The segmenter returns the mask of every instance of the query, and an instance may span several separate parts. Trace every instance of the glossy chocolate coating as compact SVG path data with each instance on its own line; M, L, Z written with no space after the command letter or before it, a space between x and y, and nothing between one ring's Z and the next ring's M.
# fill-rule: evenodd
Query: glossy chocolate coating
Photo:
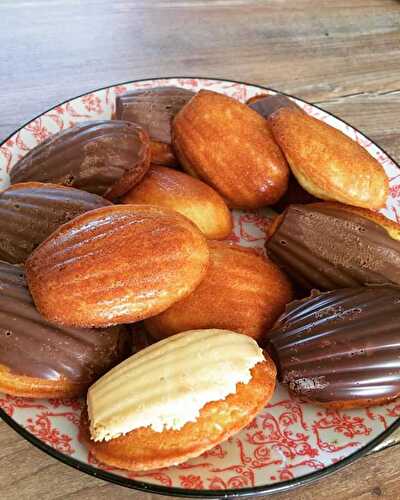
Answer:
M267 118L282 108L290 108L295 109L301 111L301 109L294 101L283 95L278 94L266 96L249 103L249 106L256 111L265 118Z
M392 238L382 226L357 214L342 210L338 207L329 207L322 203L318 205L292 205L287 209L279 226L266 244L268 255L276 262L301 286L307 289L331 290L337 288L358 286L369 283L391 283L400 284L400 242Z
M146 172L150 159L150 145L147 132L132 123L112 120L82 122L50 137L30 151L12 168L10 175L12 184L30 181L49 182L73 187L110 198L122 195L141 179ZM130 180L126 187L124 179L129 176ZM125 189L121 190L121 183Z
M110 202L99 196L72 188L51 184L33 182L17 184L0 193L0 259L12 263L23 263L31 252L55 230L61 225L68 221L85 212L111 204Z
M277 363L279 379L295 394L309 400L324 403L378 400L392 399L400 395L400 288L392 285L373 285L368 287L348 288L313 295L309 298L293 302L289 305L272 330L266 335L265 346Z
M91 383L113 366L122 360L127 349L127 332L124 326L105 329L79 329L56 326L45 320L35 308L26 284L23 268L0 261L0 364L9 368L13 374L58 381L61 377L77 383Z
M161 142L171 144L171 120L175 115L196 93L183 88L169 86L167 87L157 87L149 89L129 91L121 95L116 98L116 118L120 120L125 120L134 122L147 129L152 140Z

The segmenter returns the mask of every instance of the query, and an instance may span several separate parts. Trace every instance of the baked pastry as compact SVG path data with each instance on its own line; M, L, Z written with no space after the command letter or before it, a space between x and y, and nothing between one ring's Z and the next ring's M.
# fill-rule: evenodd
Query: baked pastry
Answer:
M36 305L41 313L49 320L65 325L85 327L100 327L133 322L161 312L193 291L206 273L209 257L207 242L202 234L191 221L174 211L149 205L115 205L94 210L78 217L60 227L32 253L26 262L28 283Z
M136 123L146 129L149 133L151 140L151 163L171 166L178 164L171 146L171 120L175 115L195 94L193 91L178 87L170 86L158 87L128 91L116 98L116 118L120 120L126 120Z
M139 182L149 168L150 162L150 144L149 137L146 131L133 123L109 120L98 120L79 123L50 137L30 151L12 168L10 175L12 184L30 181L49 182L77 188L112 199L122 195Z
M291 303L271 331L267 333L263 344L277 364L279 381L288 386L290 392L304 400L335 408L356 408L386 403L400 396L400 337L398 332L400 317L400 287L392 285L372 285L367 287L341 289L322 293L314 293L308 298Z
M232 227L232 220L231 213L220 195L205 183L186 174L166 167L158 166L152 166L143 180L122 198L123 203L150 204L175 210L188 218L210 239L223 239L231 233Z
M87 397L88 413L84 412L81 421L80 438L97 460L109 465L133 471L142 471L179 464L213 447L245 427L266 404L272 396L275 385L276 370L271 360L266 358L253 339L233 332L217 330L200 330L181 334L157 343L141 351L116 367L90 388Z
M28 182L13 185L0 193L0 259L12 263L23 263L31 252L55 230L64 223L85 212L104 206L110 206L110 202L99 196L73 188L52 184L33 182Z
M393 283L400 284L400 225L375 212L366 209L329 202L322 202L308 205L292 205L270 226L266 244L268 255L283 268L294 281L306 289L328 290L345 287L352 287L370 283Z
M296 106L292 101L281 96L271 96L264 99L263 116L267 116L267 101L272 113L266 118L276 141L284 153L293 173L303 188L318 198L373 209L378 209L385 206L388 193L388 178L381 164L368 153L364 148L337 129L309 115ZM255 105L263 101L256 101Z
M183 167L187 172L202 179L217 190L227 201L230 207L252 209L275 203L284 193L287 187L289 170L283 155L273 138L267 123L260 115L245 105L227 96L209 91L202 90L179 111L173 121L172 133L175 152Z
M284 310L285 305L293 299L292 288L287 278L274 263L252 250L224 242L209 241L210 263L206 276L193 293L186 298L176 303L164 312L145 321L146 328L154 338L161 339L182 331L205 328L222 328L242 333L257 339L270 327Z
M0 392L23 397L48 398L59 397L75 397L83 395L91 383L129 354L129 336L125 327L115 327L108 329L83 329L63 328L46 321L35 308L26 284L22 267L0 261Z

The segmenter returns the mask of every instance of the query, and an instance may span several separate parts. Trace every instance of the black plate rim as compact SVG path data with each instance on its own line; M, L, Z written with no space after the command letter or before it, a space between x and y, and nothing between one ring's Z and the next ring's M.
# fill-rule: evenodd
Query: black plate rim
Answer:
M32 434L19 424L0 407L0 418L26 440L50 456L67 465L87 474L121 486L149 493L179 497L202 498L235 498L264 495L270 495L286 491L312 483L342 469L364 456L370 451L381 443L397 429L400 428L400 417L380 434L367 444L343 459L320 470L286 481L266 485L236 489L216 490L206 490L181 488L164 486L128 478L94 467L70 456L63 454L45 443ZM295 96L268 87L241 81L221 78L185 76L169 76L163 77L141 78L108 85L86 92L57 104L39 114L16 129L0 143L1 148L9 139L32 122L50 111L71 101L92 93L108 89L112 87L141 82L173 79L192 80L207 80L241 84L258 88L262 91L268 91L282 94L314 107L332 116L364 136L381 151L400 169L396 161L383 149L362 132L344 120L314 104L308 102Z

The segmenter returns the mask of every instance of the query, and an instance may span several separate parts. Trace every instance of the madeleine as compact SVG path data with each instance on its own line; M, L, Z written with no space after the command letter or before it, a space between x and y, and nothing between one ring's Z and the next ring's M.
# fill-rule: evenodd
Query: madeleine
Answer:
M131 90L121 95L116 97L116 118L120 120L125 120L133 122L141 126L147 130L151 139L151 162L157 164L172 166L177 164L177 160L171 147L171 122L176 113L196 94L193 91L178 87L170 86Z
M76 218L58 229L36 249L26 262L28 284L37 308L47 319L63 325L88 327L96 327L135 322L163 311L192 292L206 273L209 257L209 252L205 238L190 220L168 209L146 205L117 205L94 210Z
M187 330L207 328L222 328L245 334L258 339L270 328L292 298L292 288L290 282L274 263L252 250L224 242L209 242L210 256L209 269L203 280L193 293L185 299L178 302L162 313L146 320L145 325L152 336L159 339Z
M388 193L388 178L381 164L374 158L359 144L335 128L305 113L290 100L279 95L267 97L264 101L258 101L253 104L255 108L263 103L262 111L267 120L275 139L284 153L293 173L303 188L317 198L372 209L378 209L385 206Z
M187 172L205 181L219 192L227 201L231 207L247 209L253 209L275 203L286 192L289 170L284 157L273 137L265 119L247 106L227 96L209 91L202 90L178 112L173 121L172 132L172 141L176 155Z
M54 183L73 187L112 199L121 196L137 183L146 173L150 165L150 140L147 132L139 126L129 122L113 120L94 120L79 123L67 129L60 131L39 144L18 161L12 169L10 174L11 184L33 181Z
M222 239L228 236L232 229L232 219L230 211L221 196L214 190L203 182L188 175L165 167L153 165L141 183L123 197L122 202L134 204L150 204L175 210L190 219L204 234L208 239Z
M94 209L111 205L109 201L97 195L73 188L49 183L27 182L12 185L0 193L0 259L12 263L23 263L34 249L61 225L77 216Z

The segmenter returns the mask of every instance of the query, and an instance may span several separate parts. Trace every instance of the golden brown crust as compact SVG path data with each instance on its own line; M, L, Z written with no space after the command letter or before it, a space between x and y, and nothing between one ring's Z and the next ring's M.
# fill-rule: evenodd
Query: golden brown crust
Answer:
M246 334L256 339L260 338L273 324L293 297L292 287L288 279L278 267L268 259L259 255L253 250L223 242L209 241L210 262L208 271L203 280L191 295L175 304L162 313L146 320L145 325L152 337L161 339L183 331L210 328L220 328Z
M69 326L95 327L134 322L158 313L192 292L203 278L208 267L209 253L205 238L192 222L174 211L149 205L116 205L89 212L60 227L31 254L26 264L28 284L37 308L50 321Z
M202 90L178 112L173 121L172 138L174 150L185 170L191 174L195 174L217 190L228 202L231 207L252 209L275 203L285 192L288 180L288 166L279 148L275 142L265 119L247 106L227 96L209 91Z
M0 392L20 397L37 398L69 398L78 397L84 395L90 383L75 383L66 379L54 380L48 380L32 377L20 375L11 372L8 367L0 364Z
M178 167L179 163L170 144L160 142L156 141L150 141L151 157L151 164L170 166L171 167Z
M188 218L210 239L222 239L228 236L232 229L232 218L229 210L221 196L205 183L186 174L163 166L152 166L148 173L139 185L125 195L122 199L122 203L141 204L150 204L175 210Z
M90 438L87 413L83 412L81 421L80 438L98 460L112 466L133 471L144 471L178 464L197 456L238 432L252 421L259 411L261 411L271 398L275 387L276 369L272 361L268 357L265 362L257 364L252 370L252 378L248 384L237 384L236 394L228 395L226 399L208 403L201 409L200 414L196 421L187 423L179 430L165 430L160 433L155 431L148 427L136 429L125 435L107 442L93 442Z
M267 119L275 138L284 153L292 171L303 188L318 198L337 201L348 204L368 208L377 209L385 206L388 193L388 180L382 165L357 143L335 128L305 113L300 113L290 108L282 108Z

